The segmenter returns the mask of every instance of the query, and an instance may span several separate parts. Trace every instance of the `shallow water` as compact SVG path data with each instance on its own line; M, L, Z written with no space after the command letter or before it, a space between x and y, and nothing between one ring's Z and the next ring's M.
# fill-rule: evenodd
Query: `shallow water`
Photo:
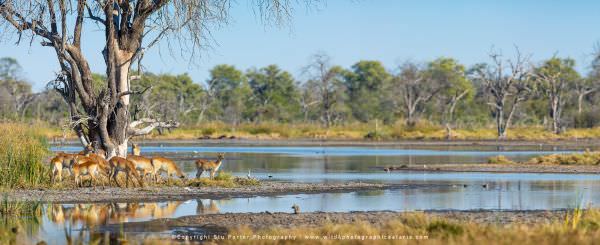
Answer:
M427 146L412 149L396 147L360 146L252 146L227 145L211 146L201 146L174 144L148 145L142 145L142 155L161 155L173 158L190 177L195 177L195 168L192 160L201 158L214 159L217 152L224 152L226 157L221 170L233 173L237 175L245 176L249 173L258 178L270 176L280 180L303 181L309 180L314 182L331 181L346 181L359 179L365 181L378 181L380 176L366 175L364 173L380 173L386 166L418 165L485 163L490 156L504 155L515 161L524 161L536 156L548 154L573 152L581 149L571 149L540 147L511 147L475 146L471 147ZM71 146L51 147L55 151L78 152L82 147ZM364 176L374 176L370 180Z
M316 211L335 212L387 210L401 211L424 210L539 210L568 209L580 206L597 206L600 202L600 184L599 177L594 175L536 174L491 174L459 173L439 174L400 174L395 178L398 183L407 183L436 184L431 187L415 189L399 189L375 191L363 191L344 193L305 194L221 199L216 200L204 199L194 199L183 201L132 203L57 204L44 205L45 215L41 218L40 229L33 238L42 238L52 244L60 244L66 241L65 234L70 234L71 238L87 241L103 236L95 228L109 224L118 224L124 222L145 221L160 218L171 218L184 216L221 213L256 212L292 212L291 206L295 204L300 206L302 212L312 212ZM159 230L150 234L167 237L177 232L198 233L203 230L190 231L182 227L172 230ZM125 234L131 237L145 237L151 233L137 232L130 232Z
M505 148L491 147L425 147L414 149L369 146L351 147L344 146L310 147L286 146L250 146L228 145L205 147L186 145L144 145L142 154L149 155L159 154L172 158L191 176L195 175L193 159L214 157L216 152L226 152L226 158L222 170L246 177L249 169L251 175L260 179L274 181L311 182L337 182L354 181L402 184L425 184L431 187L415 189L397 189L381 191L366 191L343 193L306 194L265 197L235 198L215 200L204 199L151 203L52 204L43 206L44 213L27 236L34 241L45 240L51 244L65 243L67 238L87 242L97 239L113 239L115 234L90 232L100 225L202 214L236 212L291 212L291 205L298 204L303 212L320 211L335 212L389 210L403 211L412 210L477 210L481 209L502 210L535 210L566 209L581 205L600 206L600 176L588 174L461 173L383 172L382 167L393 165L472 163L484 163L489 156L504 155L514 160L525 160L538 155L577 151L583 149L577 149L514 147ZM189 232L183 228L154 233L166 236L180 232ZM79 147L52 147L56 151L80 151ZM149 233L139 232L126 235L137 238L144 237Z

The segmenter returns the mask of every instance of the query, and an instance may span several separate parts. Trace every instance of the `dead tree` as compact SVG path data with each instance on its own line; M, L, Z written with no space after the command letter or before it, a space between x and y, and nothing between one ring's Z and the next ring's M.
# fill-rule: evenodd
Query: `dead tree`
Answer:
M477 79L480 79L484 86L486 92L490 97L489 105L491 106L492 114L496 122L498 139L502 139L506 138L508 129L511 125L515 112L521 102L527 100L532 90L530 82L531 76L531 70L528 63L529 57L523 57L517 48L517 54L514 60L509 59L503 60L500 54L492 52L489 57L492 59L492 64L482 66L476 69Z
M130 90L131 67L135 62L139 63L145 50L151 48L161 40L175 39L166 43L172 51L171 41L179 42L182 55L193 57L206 40L208 27L225 22L231 2L227 0L211 0L207 1L185 0L177 1L159 0L50 0L30 1L0 0L0 23L1 35L16 37L18 44L23 37L30 38L30 42L41 40L42 45L53 49L61 70L52 84L61 94L68 104L72 125L82 144L90 142L106 151L108 156L125 156L129 137L148 133L156 127L173 128L180 124L176 122L145 118L130 122L130 95L137 92ZM99 93L93 88L92 73L86 56L82 51L82 37L88 33L83 30L92 27L101 29L104 34L104 46L102 52L106 67L106 83ZM290 8L286 0L258 1L261 16L278 18L285 17Z
M337 119L341 116L340 107L343 107L344 100L343 95L344 93L342 83L342 68L335 66L331 66L330 57L323 53L317 53L311 57L311 63L303 68L303 72L309 79L305 85L308 93L315 93L314 96L310 96L310 99L303 98L301 105L306 114L307 107L317 103L319 106L320 119L326 127L332 126Z
M443 86L433 83L431 77L426 74L419 66L413 63L405 63L400 69L400 74L394 77L392 81L393 90L399 95L401 101L394 100L395 108L400 106L397 104L402 104L407 124L411 126L415 124L418 118L418 116L424 109L424 105L432 99L435 95L439 93Z

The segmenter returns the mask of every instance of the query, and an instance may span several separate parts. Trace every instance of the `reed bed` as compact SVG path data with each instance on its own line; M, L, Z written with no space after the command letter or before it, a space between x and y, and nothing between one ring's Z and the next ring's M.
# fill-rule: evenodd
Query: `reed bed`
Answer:
M19 188L45 186L49 184L50 180L50 174L49 169L44 162L50 154L49 146L44 135L34 128L21 124L0 124L0 132L4 132L0 140L0 188Z

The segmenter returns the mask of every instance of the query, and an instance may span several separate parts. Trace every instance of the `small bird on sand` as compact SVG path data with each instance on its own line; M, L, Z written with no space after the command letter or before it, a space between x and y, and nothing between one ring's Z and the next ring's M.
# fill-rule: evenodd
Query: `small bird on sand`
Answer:
M300 212L300 207L296 204L295 204L291 207L294 211L294 214L299 214Z
M482 187L487 189L488 188L488 184L483 184Z

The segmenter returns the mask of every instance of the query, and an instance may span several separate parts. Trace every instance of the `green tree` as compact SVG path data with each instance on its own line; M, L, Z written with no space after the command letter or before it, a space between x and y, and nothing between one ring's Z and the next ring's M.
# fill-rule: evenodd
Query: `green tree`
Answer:
M472 82L467 77L465 73L465 67L457 61L451 58L438 58L428 64L426 72L427 76L431 79L434 84L441 87L440 96L444 108L443 121L448 131L448 137L451 137L451 128L454 123L454 114L457 106L462 100L472 98L474 92L474 88Z
M342 68L338 66L332 66L330 62L330 57L325 54L320 53L312 56L310 64L304 68L304 73L310 78L304 85L304 93L311 96L311 101L318 105L317 113L322 123L327 127L339 122L349 116L350 110L347 104L348 98L344 84L344 75L346 71ZM302 103L306 105L311 103Z
M251 107L247 108L249 116L253 121L261 121L268 119L287 122L291 120L298 114L299 108L299 94L295 85L294 79L290 73L282 70L277 65L271 65L257 70L250 70L247 75L250 87L252 90L252 95L250 99Z
M393 118L393 114L388 111L389 107L386 103L387 94L386 89L390 81L391 76L384 67L380 61L360 61L351 67L351 71L345 73L345 83L348 93L351 108L353 116L358 120L363 122L367 122L374 119L389 119Z
M542 65L535 69L535 78L536 90L544 96L548 101L549 116L552 120L552 131L558 135L562 130L563 124L561 120L563 109L571 94L569 90L574 89L575 85L581 78L577 71L575 69L575 60L568 58L562 59L560 58L554 57L545 61L544 61Z
M21 78L22 68L16 59L8 57L5 57L0 59L0 100L1 112L4 117L11 117L23 119L28 106L32 103L35 98L35 94L32 93L30 84Z
M155 118L179 120L190 123L202 119L207 108L202 101L206 93L200 85L194 82L188 74L175 75L165 74L155 75L150 73L146 73L141 80L132 83L132 89L141 90L151 87L150 90L144 93L134 95L133 100L137 106L134 109L134 118Z
M245 103L251 94L251 90L247 81L246 77L242 72L231 65L222 64L214 67L210 72L210 78L207 82L208 86L209 95L212 99L216 110L220 120L237 125L242 119L242 114L245 108Z

